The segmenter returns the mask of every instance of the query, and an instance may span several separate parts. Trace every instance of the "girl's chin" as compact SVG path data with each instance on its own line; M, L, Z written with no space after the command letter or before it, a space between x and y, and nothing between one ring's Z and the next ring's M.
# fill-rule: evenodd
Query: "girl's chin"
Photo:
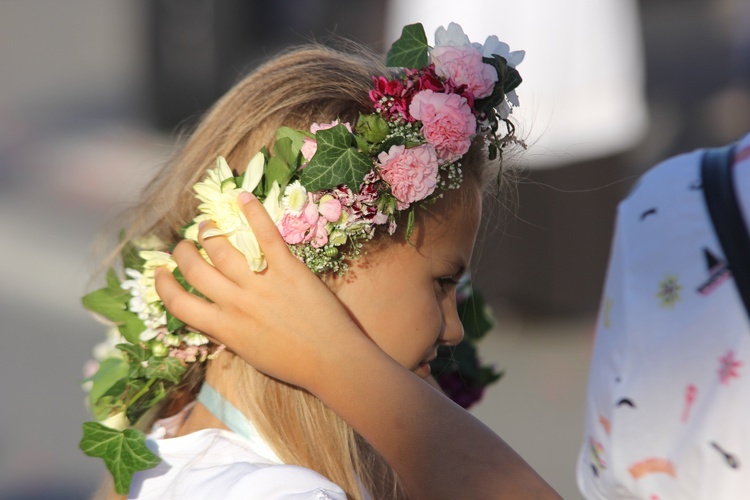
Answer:
M423 362L419 364L417 368L413 370L413 372L422 378L426 378L430 376L431 372L431 368L429 363L425 362Z

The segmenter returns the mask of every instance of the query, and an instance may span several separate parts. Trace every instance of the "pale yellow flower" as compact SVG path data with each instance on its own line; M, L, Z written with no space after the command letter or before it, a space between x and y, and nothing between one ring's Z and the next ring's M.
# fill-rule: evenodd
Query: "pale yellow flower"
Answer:
M226 236L232 245L245 256L251 270L258 272L266 268L266 262L256 238L241 208L238 198L242 191L253 192L263 177L265 165L265 156L259 152L248 162L242 185L237 186L230 168L223 157L218 157L216 168L208 171L206 179L196 184L194 189L201 203L198 209L217 226L204 232L204 238L211 238L217 236ZM281 209L279 205L280 186L275 182L263 205L276 223L281 216ZM192 236L193 228L189 228Z

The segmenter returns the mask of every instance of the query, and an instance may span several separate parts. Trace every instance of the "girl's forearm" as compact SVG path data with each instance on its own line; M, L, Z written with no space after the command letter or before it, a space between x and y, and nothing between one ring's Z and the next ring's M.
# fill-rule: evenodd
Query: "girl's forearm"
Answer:
M411 497L429 499L454 498L561 498L509 445L482 423L414 374L405 369L356 331L342 343L331 345L316 360L318 376L312 376L308 388L351 425L378 450L400 476Z

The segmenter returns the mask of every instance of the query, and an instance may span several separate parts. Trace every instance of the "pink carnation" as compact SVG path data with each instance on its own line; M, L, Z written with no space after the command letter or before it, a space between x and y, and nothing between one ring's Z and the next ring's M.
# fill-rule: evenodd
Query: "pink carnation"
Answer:
M498 79L498 74L494 67L483 62L482 53L479 49L469 45L463 46L444 45L433 48L430 54L435 67L435 72L441 77L452 80L457 86L466 85L467 89L475 98L480 99L491 95L495 84Z
M429 145L423 145L411 148L400 145L394 145L389 150L378 155L379 166L382 178L390 184L392 192L399 202L397 208L402 211L411 203L422 200L434 192L437 184L438 170L438 158L435 149Z
M446 93L436 93L430 90L426 90L417 94L413 99L409 109L410 114L423 123L422 132L428 143L435 147L440 158L449 161L453 161L466 153L470 146L472 138L476 131L476 120L466 99L458 94Z
M309 243L316 248L324 246L328 240L328 234L326 226L328 222L334 222L339 219L342 209L341 201L333 197L319 204L314 201L316 195L308 192L308 201L300 214L286 213L278 224L279 230L285 242L289 244Z
M289 244L296 244L304 241L311 226L310 224L302 214L296 215L289 213L285 213L278 225L279 229L285 242Z
M315 153L317 149L317 142L313 138L305 137L301 148L301 152L306 161L309 161ZM323 124L314 123L311 125L310 130L313 134L320 130L327 130L339 124L339 120L337 119L329 123L321 123ZM347 122L344 122L345 127L352 133L351 125Z

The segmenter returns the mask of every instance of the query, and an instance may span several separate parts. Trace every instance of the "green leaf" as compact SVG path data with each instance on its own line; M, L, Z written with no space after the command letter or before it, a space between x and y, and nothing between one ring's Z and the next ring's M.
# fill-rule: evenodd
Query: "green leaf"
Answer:
M505 372L503 371L495 371L494 367L488 366L481 366L479 371L477 375L477 380L476 382L480 385L484 386L488 385L497 381L504 376Z
M354 148L354 137L342 123L326 130L321 130L316 133L317 151L303 170L299 180L308 191L318 191L326 189L330 189L342 184L357 189L366 175L372 168L373 164L371 159Z
M134 384L133 389L138 389L138 391L132 390L136 395L130 397L129 405L126 410L126 416L130 422L136 422L152 407L166 396L165 382L162 380L151 379L145 385L142 380L139 380L140 384Z
M427 40L424 29L421 23L408 25L403 28L401 36L392 46L387 55L386 61L386 65L390 67L403 67L413 69L419 69L428 65L428 47Z
M313 138L312 134L300 131L285 126L281 126L277 131L277 141L286 138L290 139L292 144L291 152L295 158L301 149L305 137ZM292 165L291 160L286 162ZM275 149L274 152L276 154Z
M126 407L125 403L122 399L122 394L127 386L125 379L117 382L108 392L108 393L98 399L96 403L92 405L91 410L94 417L97 421L102 421L118 413L125 411ZM117 389L122 389L121 393L117 396L110 395L109 392L117 392Z
M167 325L166 325L169 332L174 332L182 327L186 324L178 318L173 315L168 311L166 311Z
M387 122L378 114L372 114L366 115L360 114L356 127L357 133L366 139L369 143L378 143L384 141L390 131Z
M145 261L140 257L138 249L129 241L123 245L121 252L121 258L123 263L123 267L138 270L142 270ZM121 233L121 237L124 237L124 233Z
M179 268L175 268L173 274L175 278L182 286L185 290L201 298L207 298L203 295L196 289L191 285L188 282L184 276Z
M150 379L154 378L166 380L173 383L178 383L186 368L177 358L171 357L165 357L159 358L151 356L147 361L148 365L145 370L145 376Z
M292 165L296 160L300 150L294 148L293 140L288 137L281 137L276 140L273 149L273 155L283 161L287 165Z
M413 232L415 219L415 209L412 207L408 214L407 226L406 231L406 241L413 246L415 245L410 241Z
M476 288L471 287L471 292L466 299L457 304L459 316L464 327L466 338L475 341L481 338L493 328L495 322L490 309L481 294Z
M103 459L114 480L115 491L119 494L127 494L130 488L133 476L135 472L152 468L160 463L160 458L150 451L146 445L144 433L133 429L127 429L123 431L114 430L96 422L85 422L83 426L83 436L79 444L80 448L86 455Z
M130 368L128 378L133 379L142 378L145 374L144 362L148 359L150 352L140 345L127 344L123 343L115 346L126 355Z
M101 362L97 371L90 379L93 383L89 396L89 401L94 405L108 391L119 381L128 376L129 368L127 361L120 358L107 358Z
M146 328L146 327L142 320L134 313L127 311L123 316L121 321L117 325L118 329L128 342L136 344L140 341L140 335Z
M130 293L126 290L107 287L96 290L86 295L82 299L82 303L85 308L115 322L121 321L127 312L127 304L130 298Z
M355 135L355 141L358 149L363 152L368 153L370 153L372 149L371 145L363 136L359 135Z
M378 152L388 152L392 146L397 145L406 145L406 139L402 136L395 136L389 138L380 144L378 148Z
M508 66L505 58L494 54L492 58L483 58L484 62L492 66L496 69L498 75L498 79L493 88L493 91L491 95L475 102L475 107L480 111L488 113L502 103L506 94L519 86L522 82L522 78L516 69Z
M106 274L106 280L107 288L113 290L117 289L121 289L120 285L121 283L118 276L113 268L109 268Z
M278 157L274 156L269 159L269 160L266 166L264 181L264 186L265 192L263 193L264 197L268 194L273 185L274 181L278 182L281 190L284 190L296 169L296 164L293 168Z

